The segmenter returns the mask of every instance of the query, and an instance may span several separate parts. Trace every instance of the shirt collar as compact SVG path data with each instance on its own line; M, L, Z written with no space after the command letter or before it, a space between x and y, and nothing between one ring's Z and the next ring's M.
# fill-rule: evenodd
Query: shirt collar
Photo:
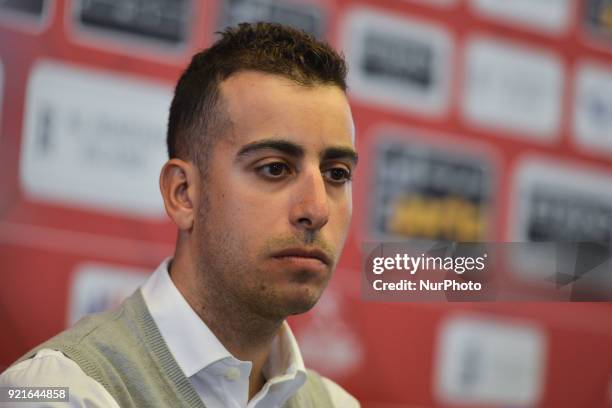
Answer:
M145 303L162 336L175 359L187 377L191 377L201 370L222 359L229 358L237 361L193 310L171 280L168 271L168 267L172 258L167 258L159 266L141 289ZM264 368L264 376L269 380L275 377L293 378L298 374L305 375L306 371L304 364L297 342L285 320L272 344L271 352Z

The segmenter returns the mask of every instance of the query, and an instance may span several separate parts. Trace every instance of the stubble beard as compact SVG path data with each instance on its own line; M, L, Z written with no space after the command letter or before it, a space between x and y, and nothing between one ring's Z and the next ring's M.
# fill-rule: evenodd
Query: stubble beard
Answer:
M209 198L203 195L198 216L199 238L200 246L197 256L197 264L200 288L199 293L206 297L201 303L211 311L215 310L221 315L217 318L230 317L239 321L243 324L251 324L256 321L279 324L288 316L307 312L315 305L327 284L328 278L321 288L305 287L297 293L285 293L264 279L270 274L256 266L258 259L248 259L249 250L238 240L232 238L227 229L215 229L207 220L212 214ZM301 241L307 245L316 240L311 233Z

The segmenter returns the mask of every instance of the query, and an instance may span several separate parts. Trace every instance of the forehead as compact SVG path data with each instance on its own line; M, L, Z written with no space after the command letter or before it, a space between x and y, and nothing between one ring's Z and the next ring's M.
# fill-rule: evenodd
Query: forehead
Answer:
M321 151L330 146L352 147L354 143L354 127L349 104L346 95L339 87L331 85L323 85L303 86L281 76L251 71L246 71L235 74L220 84L220 92L224 107L231 123L232 137L223 139L237 148L264 139L281 138L303 146L305 150Z

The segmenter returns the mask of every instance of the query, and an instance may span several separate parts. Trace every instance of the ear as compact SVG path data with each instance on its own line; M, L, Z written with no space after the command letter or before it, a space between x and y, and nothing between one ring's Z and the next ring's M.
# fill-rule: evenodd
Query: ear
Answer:
M175 158L167 161L161 171L159 183L166 211L168 215L174 222L177 226L179 230L191 230L194 224L195 210L197 204L199 176L197 169L194 164Z

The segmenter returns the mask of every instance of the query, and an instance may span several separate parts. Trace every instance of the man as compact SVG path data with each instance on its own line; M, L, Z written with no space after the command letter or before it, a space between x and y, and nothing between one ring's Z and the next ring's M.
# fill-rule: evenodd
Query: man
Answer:
M329 281L346 238L352 210L351 179L358 158L354 148L354 126L345 91L346 64L329 46L299 31L275 24L257 23L226 30L212 47L196 55L177 84L170 112L168 131L169 160L161 170L160 185L167 213L179 229L174 258L164 261L143 287L115 310L81 320L77 325L26 354L0 377L0 385L25 386L70 386L71 406L90 406L295 407L358 407L357 401L336 384L305 369L296 343L285 318L312 309Z

